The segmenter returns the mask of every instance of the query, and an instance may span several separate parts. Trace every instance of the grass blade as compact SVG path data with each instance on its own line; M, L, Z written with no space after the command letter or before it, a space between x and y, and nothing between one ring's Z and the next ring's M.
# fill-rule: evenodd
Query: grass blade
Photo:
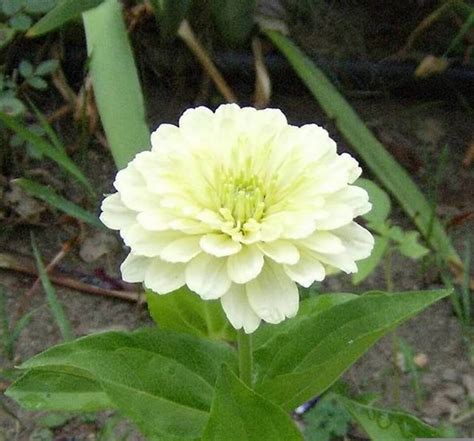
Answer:
M85 27L88 51L90 58L90 70L93 82L94 92L102 123L115 161L118 168L122 168L139 152L148 148L150 144L150 137L149 130L145 121L145 112L143 96L130 44L123 19L121 7L117 0L107 0L98 7L84 13L83 18Z
M63 308L57 297L56 292L48 277L45 267L42 260L33 235L31 237L31 243L35 259L40 280L44 290L52 313L64 340L72 340L74 337L71 327Z
M53 145L58 149L66 153L66 148L59 138L54 130L49 123L47 119L41 111L36 107L32 101L28 99L29 106L32 108L42 128L46 134Z
M99 5L103 0L64 0L59 2L50 12L43 17L27 32L27 36L32 37L41 35L51 31L59 27L71 19L79 15L83 12Z
M24 140L33 143L37 150L54 161L61 167L70 174L89 191L90 195L94 195L95 193L90 183L82 172L71 159L67 156L65 152L58 149L36 134L27 128L21 123L15 119L0 111L0 121Z
M445 262L459 266L463 265L458 255L438 218L433 220L433 207L426 198L409 175L398 163L377 139L352 107L328 79L325 74L286 37L275 31L266 31L267 35L275 45L286 57L298 75L309 89L328 116L334 120L337 127L358 154L386 188L397 199L401 206L412 219L433 249L442 257Z
M2 333L3 350L5 355L9 360L13 359L13 349L10 343L11 341L11 336L9 318L6 305L6 294L4 288L0 286L0 317Z
M20 188L33 196L38 198L46 202L61 211L69 215L96 227L103 228L103 225L95 215L87 211L81 207L63 198L57 194L51 189L28 179L21 178L14 180L14 183L20 186Z

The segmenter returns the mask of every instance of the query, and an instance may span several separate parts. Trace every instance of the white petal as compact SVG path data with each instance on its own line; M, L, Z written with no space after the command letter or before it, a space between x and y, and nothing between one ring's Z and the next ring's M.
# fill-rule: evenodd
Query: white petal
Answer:
M169 147L182 143L182 139L179 128L171 124L162 124L151 134L152 152L161 152L165 150Z
M262 241L268 242L273 241L277 239L281 236L283 228L282 225L276 222L268 222L265 218L261 224L260 234Z
M241 250L242 246L239 242L232 240L232 238L227 235L223 234L207 234L201 238L200 245L203 251L207 253L218 257L222 257L231 255L237 253Z
M168 263L158 258L154 258L151 262L146 272L144 283L146 288L150 289L159 294L165 294L177 290L185 284L184 269L184 264L176 263Z
M314 252L314 256L321 262L325 264L339 269L347 273L353 273L357 272L357 267L353 259L350 254L346 252L339 254L326 254Z
M252 308L259 317L267 322L275 324L283 321L286 317L290 318L295 316L298 310L299 304L299 298L297 286L286 274L281 266L272 262L267 260L262 271L258 277L247 284L246 289L249 302Z
M148 257L157 257L168 244L182 237L181 233L172 231L154 232L148 231L144 229L138 224L135 224L131 226L121 230L120 233L124 240L127 246L129 246L134 253Z
M160 257L164 260L170 262L187 262L196 256L202 251L199 245L200 236L185 236L172 242L164 248L160 254Z
M240 284L244 284L258 276L262 269L264 261L262 252L255 246L243 246L240 252L227 258L227 269L230 279L234 282Z
M227 274L225 258L218 258L202 253L187 264L185 274L186 283L189 288L206 300L219 298L229 289L231 282Z
M141 174L138 171L132 162L124 169L119 171L113 184L120 194L123 203L129 208L136 211L144 211L154 206L159 206L160 197L150 192L147 188L145 180Z
M374 238L370 232L353 221L350 225L331 231L338 236L342 241L352 259L357 260L364 259L370 255L374 245Z
M155 231L161 231L169 229L169 223L175 218L168 213L161 209L151 209L138 213L137 218L138 223L146 230Z
M280 235L281 238L290 239L300 239L308 236L316 229L316 222L307 215L309 213L302 211L297 212L293 211L282 211L268 216L262 224L262 229L266 223L278 225L283 229Z
M300 137L301 147L305 152L305 157L306 155L309 161L315 161L327 154L336 152L336 144L329 136L327 131L323 128L315 124L308 124L300 127L298 131L298 137Z
M248 334L254 332L260 324L261 319L255 314L248 301L244 285L232 284L231 288L221 297L221 303L224 311L229 321L235 329L239 329L244 328L244 331Z
M340 166L345 168L348 175L348 183L351 184L361 175L362 171L357 160L347 153L342 153L339 157L339 162Z
M110 229L118 230L128 226L135 222L136 213L125 206L122 201L119 193L115 193L110 195L103 200L101 207L102 212L99 219Z
M127 257L122 263L120 267L121 272L123 280L127 282L134 283L143 282L151 259L143 256L134 255L133 253L129 253Z
M304 287L308 288L315 281L320 281L324 280L326 274L325 269L321 262L315 257L314 253L309 250L300 247L300 260L294 265L285 265L284 269L287 275L294 281Z
M200 107L189 109L185 111L179 120L179 127L186 139L195 144L203 144L213 137L213 132L212 127L215 116L211 110L201 105Z
M353 220L354 216L353 209L349 205L336 202L332 202L330 197L328 201L324 206L324 212L326 212L326 218L317 219L316 226L318 230L332 230L343 226L349 224Z
M366 190L360 187L353 185L351 185L346 187L338 192L331 195L330 199L332 203L337 203L349 205L353 210L353 218L364 214L371 210L372 205L369 201L369 196Z
M264 254L272 259L276 262L280 263L284 263L292 265L298 262L299 258L299 254L298 250L291 242L282 240L276 240L276 241L265 243L261 243L257 246L262 250Z
M330 254L338 254L344 252L345 248L341 240L338 236L327 231L315 231L312 235L308 237L303 240L304 245L308 248L315 251Z

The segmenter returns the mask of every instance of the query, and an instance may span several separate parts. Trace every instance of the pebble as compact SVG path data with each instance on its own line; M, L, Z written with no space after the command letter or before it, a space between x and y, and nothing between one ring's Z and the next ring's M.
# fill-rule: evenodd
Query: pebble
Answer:
M462 382L467 392L468 396L470 399L474 399L474 376L468 374L464 374L462 377Z
M444 381L457 382L458 378L458 374L455 369L450 368L446 368L442 374L442 378Z

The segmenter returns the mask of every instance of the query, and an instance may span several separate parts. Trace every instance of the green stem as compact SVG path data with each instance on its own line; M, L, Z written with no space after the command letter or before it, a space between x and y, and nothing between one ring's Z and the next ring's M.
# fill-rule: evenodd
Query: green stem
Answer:
M239 364L239 374L240 378L248 387L252 388L252 351L251 334L246 334L243 329L238 332L238 342Z
M400 370L398 366L398 354L400 350L399 341L396 330L394 330L391 337L392 360L393 368L393 381L392 385L393 387L392 396L395 407L400 407L401 381ZM394 292L394 284L392 270L392 251L390 245L385 256L384 264L385 274L386 288L388 292Z

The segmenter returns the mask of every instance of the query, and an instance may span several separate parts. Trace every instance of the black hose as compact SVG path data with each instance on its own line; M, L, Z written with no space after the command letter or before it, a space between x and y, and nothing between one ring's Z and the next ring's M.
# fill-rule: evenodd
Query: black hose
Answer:
M419 92L423 94L452 94L453 88L464 94L469 99L474 100L474 69L464 65L456 64L450 65L443 73L434 75L424 79L416 78L414 73L417 66L416 62L386 60L380 61L358 60L346 60L321 56L317 56L312 59L318 67L322 69L337 86L348 90L369 92L376 91L404 90L408 93ZM253 86L254 68L254 62L253 55L246 52L226 51L215 54L216 64L225 75L241 78ZM265 56L265 61L273 82L277 86L281 84L292 87L292 91L297 90L294 86L295 73L284 57L277 53L270 53Z

